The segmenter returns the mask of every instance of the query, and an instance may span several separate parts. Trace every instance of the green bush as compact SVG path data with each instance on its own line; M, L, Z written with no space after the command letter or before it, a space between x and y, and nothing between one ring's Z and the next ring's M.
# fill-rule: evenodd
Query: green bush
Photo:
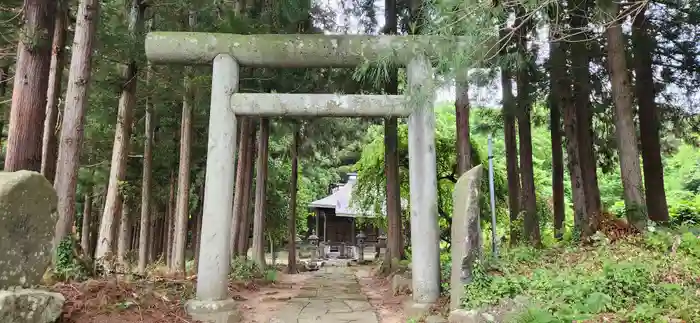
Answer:
M674 225L700 225L700 196L687 193L688 192L674 192L674 194L669 194L668 202L670 219Z
M56 252L53 270L53 274L54 278L63 281L81 281L87 279L91 274L91 264L84 260L75 252L78 243L71 235L60 242Z
M700 196L686 191L676 191L667 193L667 202L671 224L675 226L690 225L700 225ZM624 201L618 200L611 205L608 209L615 216L623 218L624 217L625 207Z
M563 246L547 250L518 249L506 251L501 261L494 263L480 263L474 271L472 283L466 287L464 306L468 308L482 308L498 304L502 300L522 295L529 298L534 306L518 316L516 322L569 322L577 320L594 319L600 314L614 315L615 319L636 322L653 322L665 318L676 318L692 322L700 321L700 299L695 294L700 286L700 241L690 232L680 234L667 231L652 233L643 238L589 248Z
M252 261L245 258L247 257L235 257L231 263L231 271L230 275L232 279L242 281L248 281L256 279L261 279L265 277L265 273Z

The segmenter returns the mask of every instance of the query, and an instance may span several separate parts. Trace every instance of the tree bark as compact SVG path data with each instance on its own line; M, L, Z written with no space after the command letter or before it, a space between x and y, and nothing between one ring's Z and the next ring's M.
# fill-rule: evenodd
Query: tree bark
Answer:
M267 196L266 191L268 171L268 151L269 147L270 123L269 118L261 118L260 123L260 132L258 140L258 149L257 164L255 204L253 230L253 238L252 257L254 262L261 268L266 267L265 252L265 238L264 234L265 222L266 202Z
M90 250L90 236L92 217L92 189L88 189L84 196L84 202L81 235L81 246L85 254L88 255Z
M521 236L520 227L518 224L518 218L520 207L519 197L520 191L520 178L518 166L518 153L515 122L515 100L512 89L512 76L510 68L502 65L500 79L502 91L502 111L504 122L504 141L506 157L506 164L508 195L509 216L510 234L509 238L511 246L517 244ZM502 32L501 39L506 39L505 32ZM507 47L506 43L503 47Z
M524 213L523 225L524 234L532 245L537 247L541 245L539 222L537 211L532 150L531 115L532 101L530 96L533 91L531 84L531 77L532 61L529 57L527 46L527 37L530 27L522 26L518 31L518 51L525 58L524 65L518 68L516 79L517 85L518 126L521 181L521 208Z
M89 254L92 259L95 259L96 252L100 226L101 226L101 217L96 217L91 221L90 244ZM98 210L98 214L103 214L104 210L104 202L106 199L106 190L100 193L95 205L99 205L102 207Z
M139 233L139 248L138 273L144 274L148 261L148 252L149 240L155 240L154 232L149 232L152 220L150 217L151 211L152 170L152 159L154 140L154 107L151 98L148 98L146 103L145 124L144 154L143 161L142 181L141 204L140 232ZM147 82L150 82L152 68L149 64L147 68Z
M192 110L193 94L191 84L190 75L186 75L185 81L182 112L180 149L180 156L178 182L174 244L173 261L171 271L176 274L185 274L185 255L189 213L190 164L191 147L192 117ZM188 74L192 71L188 69Z
M387 234L387 245L385 251L385 261L382 263L383 271L389 273L398 270L399 260L403 258L402 231L402 222L399 170L398 139L398 118L392 117L384 119L384 162L386 181L386 206L388 227ZM387 34L397 34L398 28L397 0L385 0L385 29ZM391 95L398 94L398 70L393 68L389 70L389 79L385 86L385 93Z
M5 171L29 170L36 171L41 171L42 127L45 118L46 98L51 57L51 47L55 21L56 1L50 0L25 0L23 8L24 18L24 24L20 33L20 40L18 44L10 121L4 167Z
M112 155L111 167L104 212L100 229L100 236L97 247L96 256L99 259L107 256L108 251L112 249L113 243L113 238L112 233L114 224L114 220L118 214L118 209L121 203L123 197L119 191L119 183L124 180L129 147L133 115L133 111L136 101L136 84L137 78L136 63L132 62L128 67L124 76L124 87L120 98L118 114L118 118Z
M590 99L591 91L590 62L589 35L587 31L589 22L588 16L592 2L588 0L578 0L573 3L570 18L570 24L572 29L570 37L571 55L573 83L573 101L576 111L578 153L585 195L587 216L593 220L601 213L602 207L597 176L597 159L593 145L594 137Z
M96 255L98 259L105 257L113 244L112 229L122 197L119 191L119 184L124 178L132 127L133 111L136 104L137 74L137 62L134 58L125 68L122 91L119 103L118 117L111 163L110 175L104 212L100 229L100 235ZM142 0L132 0L129 26L135 46L138 46L140 34L143 29L143 17L145 8L142 4ZM136 47L131 54L136 55Z
M572 97L572 85L568 76L567 63L567 52L562 41L554 41L563 38L559 32L552 32L550 44L550 61L551 66L550 75L552 87L551 103L563 111L565 137L566 135L567 164L571 183L574 214L575 231L585 237L592 234L593 224L588 216L586 198L580 162L579 138L577 129L580 125L577 121L577 108ZM563 236L563 213L559 219L555 213L555 228L560 231L555 232L559 237ZM557 14L557 7L553 6L550 11L552 21L560 21L561 16Z
M54 246L69 234L76 211L75 206L80 158L80 153L85 133L83 128L90 81L93 51L97 22L99 15L99 0L81 0L79 4L76 19L75 35L72 43L71 60L66 93L66 101L60 134L59 149L56 165L56 175L54 185L58 199L58 211L59 219L56 225L54 240ZM101 221L92 221L98 223Z
M246 176L244 184L244 192L241 209L241 215L238 229L237 254L247 257L247 252L249 248L250 240L250 222L251 216L250 209L252 189L252 184L254 172L253 166L256 153L255 144L256 142L255 121L251 122L250 136L248 140L248 147L247 149L249 153L245 166L244 175Z
M243 200L245 188L245 183L248 176L245 172L245 166L250 154L248 142L251 136L252 119L249 117L243 117L239 119L241 124L240 135L241 138L239 146L237 164L235 190L234 194L233 217L230 242L232 257L237 256L242 256L237 249L239 228L242 218L245 214L242 209L243 205Z
M172 268L174 234L176 198L175 195L176 179L173 171L171 173L170 185L169 192L169 196L167 208L166 220L166 263L169 268Z
M654 86L653 65L654 38L650 33L650 28L646 14L647 4L636 15L633 20L632 39L634 54L634 66L636 78L635 88L638 101L641 148L642 153L646 204L649 217L653 221L662 223L669 221L669 214L664 185L664 169L661 156L661 150L659 130L660 126L659 111L655 101L656 91Z
M43 134L41 172L52 184L54 181L56 166L58 149L57 140L57 122L64 64L64 50L68 25L68 11L67 4L62 1L57 1L57 11L54 30L51 61L50 66Z
M557 240L563 240L565 215L564 174L562 143L562 137L561 112L567 102L562 99L562 91L568 91L568 87L561 87L559 82L564 81L560 77L562 71L566 71L566 53L562 46L558 41L560 34L550 29L550 64L549 69L550 77L548 102L550 111L550 128L552 156L552 178L554 230L554 235ZM557 6L550 6L550 23L555 27L560 15L556 14Z
M154 262L158 259L164 258L165 252L164 253L165 242L164 238L165 222L165 215L157 216L161 213L156 212L152 212L153 216L152 217L152 221L155 221L155 228L151 235L152 237L153 243L149 245L149 251L148 258L149 262ZM154 210L156 209L152 207Z
M4 97L5 97L7 89L7 83L9 82L8 77L9 66L0 66L0 102L4 101ZM3 115L0 118L0 144L5 140L4 132L5 124L10 120L5 116L9 116L9 108L4 104L0 104L1 107L0 112Z
M129 251L129 248L131 240L131 208L129 202L127 198L123 198L122 203L120 219L120 230L117 251L117 262L125 269L129 267L126 260L126 256Z
M456 141L457 145L456 149L457 153L457 165L458 177L469 170L471 167L471 152L469 120L470 109L469 94L469 85L466 79L467 75L466 71L463 79L458 79L456 83L456 98L455 102L456 122L456 130L457 136Z
M608 58L612 92L615 109L615 125L625 204L627 218L631 226L640 232L644 232L646 228L646 215L644 209L645 205L636 133L633 117L633 96L627 66L625 48L625 41L619 21L615 21L607 27L605 32L607 39ZM619 10L619 4L612 2L605 9L609 17L617 17Z
M290 212L288 220L288 257L287 274L297 274L296 261L297 263L296 254L296 216L298 174L298 156L300 141L300 125L297 125L294 134L291 150L291 167L290 190L290 207L289 205Z
M564 173L561 126L561 104L555 99L556 85L550 85L549 105L550 111L550 127L552 154L552 172L553 210L555 238L560 241L563 237L564 231L565 212L564 185L563 181L564 177Z
M199 260L200 251L201 245L201 232L203 217L203 207L205 187L204 183L202 183L199 190L198 211L196 217L195 233L194 234L195 239L193 248L194 250L194 263L193 268L197 271Z

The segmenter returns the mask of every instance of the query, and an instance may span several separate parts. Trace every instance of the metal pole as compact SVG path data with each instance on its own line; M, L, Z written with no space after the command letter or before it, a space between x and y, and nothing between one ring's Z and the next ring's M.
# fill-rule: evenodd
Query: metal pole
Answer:
M492 241L492 250L494 257L498 257L497 242L496 223L495 200L494 178L493 161L493 144L491 135L489 133L488 140L488 151L489 173L489 180L490 202L491 209Z

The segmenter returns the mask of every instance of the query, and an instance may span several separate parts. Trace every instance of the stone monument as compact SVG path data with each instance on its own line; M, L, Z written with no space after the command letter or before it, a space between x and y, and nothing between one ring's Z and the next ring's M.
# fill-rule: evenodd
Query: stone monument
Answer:
M0 322L33 323L45 323L54 322L61 314L65 299L61 294L25 288L33 287L40 284L43 276L51 262L54 232L57 220L57 198L56 193L49 181L39 173L28 171L19 171L15 172L0 172L0 244Z
M480 257L482 245L479 198L483 169L483 165L478 165L462 175L454 186L453 197L453 213L451 231L451 256L452 260L451 275L450 309L459 309L464 291L464 285L471 280L474 262Z

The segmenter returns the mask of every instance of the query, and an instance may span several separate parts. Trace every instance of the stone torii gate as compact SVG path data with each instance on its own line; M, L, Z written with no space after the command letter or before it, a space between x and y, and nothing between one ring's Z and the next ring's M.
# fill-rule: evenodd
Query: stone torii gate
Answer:
M237 318L234 301L226 295L229 270L229 244L234 187L236 139L237 116L259 116L332 117L389 116L408 117L409 134L410 196L411 228L419 231L411 234L412 255L415 260L412 264L413 307L426 308L438 298L440 289L439 238L437 212L437 199L433 70L429 59L447 48L459 51L459 38L449 39L426 36L302 35L250 35L174 32L152 32L147 35L145 44L148 61L158 64L213 64L213 69L205 189L196 299L189 301L186 308L195 319L210 322L234 322ZM383 60L407 67L408 85L407 96L389 95L283 94L238 94L239 66L292 68L313 67L355 67L366 62L377 62Z

